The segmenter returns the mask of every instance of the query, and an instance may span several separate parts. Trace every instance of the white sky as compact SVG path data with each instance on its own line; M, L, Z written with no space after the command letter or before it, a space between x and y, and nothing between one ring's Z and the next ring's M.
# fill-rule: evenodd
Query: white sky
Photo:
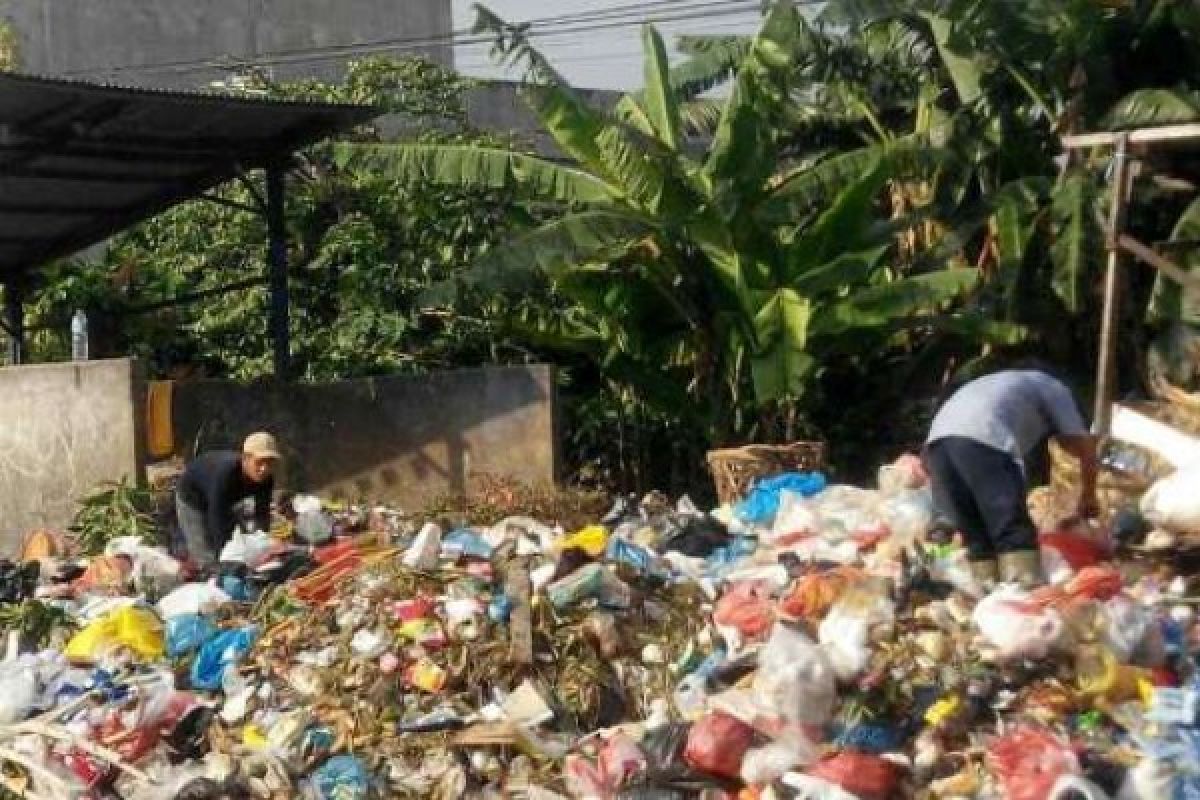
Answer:
M640 3L629 0L483 0L483 4L510 23L608 10L606 17L544 24L533 31L558 31L552 35L536 35L532 40L572 85L582 88L633 89L642 85L642 53L639 20L660 17L687 17L654 23L669 45L677 34L722 34L755 32L760 19L758 5L750 0L644 0ZM465 74L482 77L518 77L494 67L485 44L461 44L456 47L456 67ZM474 22L473 0L452 0L454 31L468 30ZM570 32L574 29L604 27L599 29Z

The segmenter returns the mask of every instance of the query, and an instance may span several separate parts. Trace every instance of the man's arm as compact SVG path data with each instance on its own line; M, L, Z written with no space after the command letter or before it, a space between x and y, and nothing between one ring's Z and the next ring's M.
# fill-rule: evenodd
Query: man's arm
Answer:
M274 480L270 480L257 487L254 495L255 511L255 520L259 530L265 533L271 532L271 504L274 485Z
M213 482L208 491L207 530L210 547L214 549L214 556L219 558L220 552L229 539L234 528L233 503L227 476L219 475L213 478Z
M1078 460L1081 473L1081 491L1079 501L1078 512L1081 517L1092 518L1098 514L1099 508L1096 490L1098 462L1096 438L1088 433L1077 435L1060 435L1055 438L1064 449Z

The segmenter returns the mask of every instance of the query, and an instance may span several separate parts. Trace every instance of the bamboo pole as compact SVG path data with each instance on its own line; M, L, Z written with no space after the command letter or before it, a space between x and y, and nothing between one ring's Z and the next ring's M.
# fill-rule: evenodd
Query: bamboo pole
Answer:
M1116 141L1112 182L1112 195L1106 245L1108 250L1104 289L1104 304L1100 337L1093 429L1096 434L1103 437L1108 434L1111 421L1111 404L1114 396L1120 281L1120 239L1125 219L1128 173L1128 136L1121 136Z

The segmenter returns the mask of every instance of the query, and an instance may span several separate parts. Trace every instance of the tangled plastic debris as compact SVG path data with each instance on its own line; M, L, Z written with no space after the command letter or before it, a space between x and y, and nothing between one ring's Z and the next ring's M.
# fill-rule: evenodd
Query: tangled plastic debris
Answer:
M237 536L211 583L187 583L186 569L155 548L127 541L86 563L44 547L5 608L57 609L63 622L42 642L18 635L0 669L0 759L7 788L31 797L342 798L392 797L785 798L979 797L1018 800L1200 797L1200 675L1192 577L1155 562L1133 560L1106 531L1051 528L1041 537L1052 585L1034 590L975 587L958 544L929 534L934 519L919 460L909 456L880 470L880 489L830 485L818 474L785 474L761 482L737 505L702 514L690 502L620 501L602 521L565 531L549 520L512 517L481 526L320 504L307 496L294 508L306 521L277 535Z

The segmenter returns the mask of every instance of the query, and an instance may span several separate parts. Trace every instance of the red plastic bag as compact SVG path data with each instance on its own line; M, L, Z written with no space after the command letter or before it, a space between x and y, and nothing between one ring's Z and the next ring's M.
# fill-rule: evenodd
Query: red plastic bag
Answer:
M1105 548L1091 538L1067 531L1060 531L1039 534L1039 544L1042 549L1056 551L1071 569L1075 571L1098 564L1106 558L1108 554Z
M685 760L690 766L705 773L728 778L737 778L740 773L742 761L751 744L754 733L752 728L736 718L720 712L702 718L694 724L689 732L684 754Z
M750 640L761 639L769 632L775 616L768 585L760 581L747 581L735 584L717 602L714 613L714 620L718 625L735 628L743 637Z
M608 786L615 790L619 790L633 777L647 768L648 764L644 754L633 740L623 733L617 733L606 742L598 757L599 770Z
M834 784L863 800L885 800L892 792L899 778L896 766L891 762L876 755L868 754L853 751L846 751L822 760L807 771L809 774Z
M566 757L564 765L564 777L566 789L569 795L576 798L605 798L611 794L611 790L599 768L585 757L575 754L571 754Z
M1046 730L1027 726L1014 729L1008 734L993 740L987 751L988 766L998 779L1003 790L1005 800L1046 800L1057 780L1064 775L1082 773L1073 748Z

